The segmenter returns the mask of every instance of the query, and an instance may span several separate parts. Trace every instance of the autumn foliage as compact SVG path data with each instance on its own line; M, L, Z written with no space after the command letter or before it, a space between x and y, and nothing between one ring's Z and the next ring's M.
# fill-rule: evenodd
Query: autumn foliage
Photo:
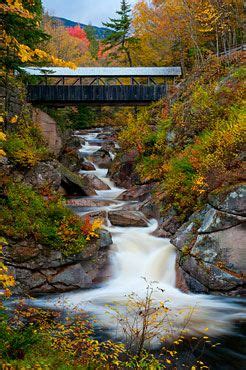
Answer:
M146 109L139 113L137 119L130 115L126 126L119 136L123 149L128 152L135 148L139 152L135 165L142 182L157 182L156 189L156 197L162 204L162 210L167 212L173 207L182 221L196 209L202 206L206 201L209 193L224 186L229 186L244 181L244 164L241 160L240 154L244 147L244 125L245 117L243 99L245 69L242 65L242 56L239 52L230 59L222 59L212 58L206 62L205 66L197 68L193 71L195 78L187 81L181 86L177 95L172 97L172 103L167 111L167 101L160 102Z

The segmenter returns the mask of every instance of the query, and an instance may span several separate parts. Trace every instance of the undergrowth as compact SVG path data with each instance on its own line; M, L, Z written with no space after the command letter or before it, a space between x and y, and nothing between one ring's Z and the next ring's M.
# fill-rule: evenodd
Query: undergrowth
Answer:
M44 196L36 192L31 186L18 182L10 182L4 189L0 201L1 212L0 221L0 232L5 238L19 240L30 239L47 246L52 249L60 250L65 255L69 255L81 252L85 247L90 237L98 237L97 231L101 226L97 223L96 231L93 223L86 223L80 218L72 213L69 209L65 207L64 202L60 195L55 193Z
M210 192L221 187L235 184L243 181L243 170L242 153L244 148L245 136L244 126L245 118L244 83L245 69L242 65L241 54L237 54L225 61L214 57L209 60L205 66L193 72L193 78L189 77L188 81L184 81L169 101L165 100L147 108L138 114L137 119L132 115L128 116L127 124L123 129L119 136L123 150L129 152L134 149L139 153L136 162L136 169L141 178L142 182L158 181L155 197L163 204L164 212L174 207L181 220L205 203Z

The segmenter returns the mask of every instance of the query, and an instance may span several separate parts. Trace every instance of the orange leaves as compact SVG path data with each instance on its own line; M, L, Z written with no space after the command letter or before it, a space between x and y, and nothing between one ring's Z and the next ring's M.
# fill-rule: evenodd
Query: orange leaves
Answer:
M81 227L81 231L88 241L92 238L98 238L99 236L98 232L102 227L103 222L102 221L101 219L96 219L91 222L91 220L89 216L87 216L84 221L84 223Z

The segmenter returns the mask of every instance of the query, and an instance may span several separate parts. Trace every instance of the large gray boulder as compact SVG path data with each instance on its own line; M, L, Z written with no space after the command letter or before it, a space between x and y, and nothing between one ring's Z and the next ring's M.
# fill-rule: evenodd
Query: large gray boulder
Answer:
M128 226L143 227L147 227L148 226L148 222L145 217L141 212L135 211L120 210L118 211L111 211L108 213L108 217L112 225L117 226L127 227Z
M88 195L86 196L96 195L96 192L94 188L89 182L85 182L81 176L69 170L69 169L62 165L60 165L59 168L62 177L61 180L61 185L62 187L68 195Z
M112 159L109 152L107 150L103 149L100 149L94 153L93 154L91 158L93 163L97 164L100 168L110 168L112 163ZM90 157L89 158L90 160Z
M243 293L244 282L244 278L246 270L246 254L245 250L246 230L246 218L241 215L245 214L245 186L237 186L215 194L211 194L209 198L210 203L202 210L193 214L188 221L177 231L172 240L172 242L178 250L178 264L180 269L184 272L183 277L190 289L195 292L206 292L221 293L233 295Z
M84 175L80 175L83 180L84 187L87 187L88 189L101 190L110 190L110 187L95 175L93 174L82 174Z

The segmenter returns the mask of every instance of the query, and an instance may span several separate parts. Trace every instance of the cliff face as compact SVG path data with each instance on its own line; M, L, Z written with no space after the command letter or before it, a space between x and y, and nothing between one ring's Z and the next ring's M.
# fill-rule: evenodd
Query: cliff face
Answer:
M195 212L185 224L177 231L172 240L178 251L178 255L177 259L179 268L184 279L189 289L194 292L217 293L235 295L244 293L246 266L245 244L246 236L246 185L239 185L225 190L221 190L214 194L210 194L209 202L201 211Z

